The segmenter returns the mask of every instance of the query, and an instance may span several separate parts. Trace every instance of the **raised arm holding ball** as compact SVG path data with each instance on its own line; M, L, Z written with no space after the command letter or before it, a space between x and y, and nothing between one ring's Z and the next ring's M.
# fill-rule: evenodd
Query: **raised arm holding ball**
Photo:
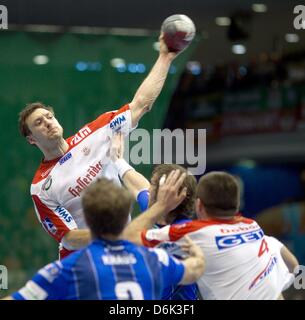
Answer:
M80 199L85 189L99 178L106 177L120 185L119 175L124 175L125 171L119 172L112 162L108 154L111 143L111 139L114 132L120 132L124 135L128 135L145 113L151 110L152 106L162 89L170 67L171 63L179 52L170 52L165 42L163 32L160 36L160 49L158 58L150 72L139 87L131 101L117 110L105 113L93 121L85 125L74 135L66 139L63 136L63 128L57 120L53 108L42 103L38 102L28 104L19 114L19 128L21 133L31 145L38 147L43 154L43 159L36 172L31 185L31 194L38 219L47 232L60 243L60 258L65 257L73 251L82 248L90 242L90 233L85 222Z

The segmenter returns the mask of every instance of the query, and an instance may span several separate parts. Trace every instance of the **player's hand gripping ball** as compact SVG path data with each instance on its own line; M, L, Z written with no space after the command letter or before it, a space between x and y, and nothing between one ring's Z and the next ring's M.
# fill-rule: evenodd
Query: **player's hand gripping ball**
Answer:
M164 34L164 40L167 47L170 52L178 52L184 49L190 44L194 37L196 32L195 26L193 22L190 18L185 15L179 14L175 14L165 19L161 27L161 30Z

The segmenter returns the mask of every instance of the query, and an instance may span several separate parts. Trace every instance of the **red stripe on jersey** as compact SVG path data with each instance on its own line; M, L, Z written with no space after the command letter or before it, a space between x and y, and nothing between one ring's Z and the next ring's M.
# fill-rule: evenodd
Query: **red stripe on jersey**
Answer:
M110 123L116 116L130 109L128 104L119 109L119 110L107 112L101 115L96 119L92 122L88 123L81 128L78 133L77 133L73 136L66 139L66 141L69 145L70 147L68 151L69 151L94 132ZM90 132L86 131L86 127L90 129ZM78 136L82 130L81 137L78 137Z
M116 116L130 109L128 104L115 111L113 111L107 112L99 116L98 118L91 122L83 126L75 135L68 138L66 140L70 147L68 151L67 152L69 151L90 135L99 129L105 126L111 122ZM86 127L90 129L86 131Z
M39 183L42 180L48 177L52 169L56 164L57 162L61 157L48 161L45 161L41 163L34 176L32 183L33 184Z
M126 104L126 105L120 108L120 109L116 111L112 111L105 113L101 115L95 120L88 124L87 125L92 131L93 132L106 125L112 121L114 117L130 109L129 106L129 104Z
M68 256L69 255L75 252L77 250L72 251L65 248L61 248L59 251L59 259L61 260Z
M147 230L143 230L141 233L141 236L142 244L147 247L154 247L161 243L161 241L155 240L147 240L146 236Z
M243 223L250 224L254 222L254 220L242 217L243 216L237 216L230 220L222 219L197 220L196 220L180 224L171 225L169 231L169 237L170 241L176 241L183 237L185 235L189 233L194 232L205 227L222 224L232 224Z
M41 201L37 195L32 195L32 197L40 217L42 224L46 218L50 219L50 220L54 225L57 229L55 233L53 233L45 227L44 228L49 234L59 242L61 241L61 240L70 230L60 218L49 208Z

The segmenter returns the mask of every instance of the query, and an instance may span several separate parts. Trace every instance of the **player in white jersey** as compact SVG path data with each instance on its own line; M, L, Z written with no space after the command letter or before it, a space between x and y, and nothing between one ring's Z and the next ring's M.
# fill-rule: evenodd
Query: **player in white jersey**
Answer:
M292 271L298 264L297 260L287 248L275 238L266 236L261 228L254 220L245 218L238 213L239 207L239 187L235 177L223 172L213 172L203 176L200 180L197 189L196 212L199 219L179 225L173 225L158 229L142 230L150 226L150 221L155 218L144 215L134 220L126 229L124 234L126 238L139 244L141 243L152 247L163 241L175 241L179 244L184 235L188 234L192 240L202 248L206 259L206 271L197 283L203 299L275 299L282 298L281 292L290 286L294 278Z
M117 111L109 112L101 115L97 119L81 128L75 135L67 139L63 139L63 129L55 117L53 109L40 103L29 104L19 115L19 127L22 134L30 144L35 145L42 151L44 158L34 177L31 188L31 193L38 218L47 232L61 244L60 256L64 257L72 250L78 249L88 244L90 240L90 234L85 223L80 202L81 193L94 181L99 177L103 176L119 182L118 174L122 175L131 168L127 166L117 167L110 161L108 154L112 132L120 131L126 135L130 132L131 128L135 127L143 115L151 109L163 86L171 63L178 53L169 52L161 34L159 56L152 69L137 91L132 101Z

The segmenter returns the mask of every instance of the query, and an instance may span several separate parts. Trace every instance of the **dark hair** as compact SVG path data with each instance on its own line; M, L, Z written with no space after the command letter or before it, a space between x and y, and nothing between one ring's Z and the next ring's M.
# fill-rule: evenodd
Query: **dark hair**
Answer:
M197 190L197 198L199 198L204 206L206 211L208 215L213 216L234 216L239 209L240 201L240 190L239 185L236 179L231 175L225 172L210 172L210 173L203 175L200 179L198 183Z
M183 183L181 189L185 187L187 188L187 193L186 197L181 204L167 215L165 219L167 223L171 223L177 215L182 215L191 219L194 215L195 207L196 185L196 178L192 175L188 174ZM183 172L187 172L187 170L181 166L176 164L162 164L155 167L152 173L152 184L154 184L156 188L156 195L159 187L159 182L160 178L164 175L168 176L170 172L177 169Z
M125 189L116 185L111 181L105 178L101 178L87 188L82 198L82 205L86 222L94 237L99 238L105 235L113 235L115 236L120 234L124 228L127 222L130 208L132 203L132 195Z
M49 106L47 106L40 102L36 102L28 104L27 104L25 108L19 113L19 117L18 122L19 130L22 136L27 137L31 132L28 127L26 123L27 118L32 114L35 110L40 108L45 109L49 111L54 115L55 115L53 108Z

